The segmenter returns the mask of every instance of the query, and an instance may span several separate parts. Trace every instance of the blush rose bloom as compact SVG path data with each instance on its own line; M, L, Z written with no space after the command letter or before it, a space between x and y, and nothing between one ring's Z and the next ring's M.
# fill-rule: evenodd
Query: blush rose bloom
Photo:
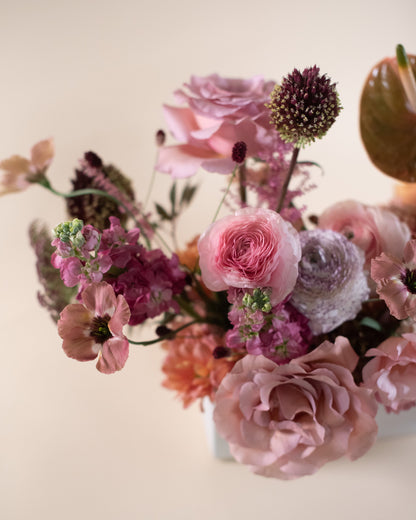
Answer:
M365 366L363 370L363 386L373 391L375 395L376 400L384 406L388 412L400 412L416 405L416 333L408 333L401 336L403 337L390 337L378 346L377 348L371 349L365 354L368 356L374 356Z
M189 82L184 85L184 89L180 89L175 92L176 101L184 105L179 107L164 105L164 113L170 132L180 144L160 147L156 170L169 173L175 178L187 177L196 173L199 167L208 171L226 174L232 172L235 165L231 158L233 145L239 141L244 141L247 146L247 155L256 156L263 148L271 145L272 134L276 134L269 122L269 110L265 105L274 86L274 82L266 82L260 75L247 80L223 78L216 74L205 77L192 76Z
M405 246L411 236L409 227L390 211L377 207L370 207L353 200L348 200L334 204L319 217L319 227L323 229L331 229L344 235L365 252L365 267L369 268L371 259L384 252L400 257Z
M221 219L211 225L201 236L198 242L202 280L211 291L222 291L231 287L242 288L271 288L271 294L270 298L272 305L279 303L290 294L295 285L298 273L298 265L301 255L301 248L298 234L292 225L284 220L279 214L272 210L257 208L245 208Z
M338 337L333 345L327 340L310 353L292 360L287 365L278 365L266 357L248 355L236 363L231 372L224 377L216 396L214 418L218 432L228 441L231 453L238 462L249 465L255 473L268 477L290 479L314 473L326 463L345 455L352 460L362 456L375 441L377 430L375 419L377 404L372 392L355 384L352 373L357 364L358 357L345 337Z

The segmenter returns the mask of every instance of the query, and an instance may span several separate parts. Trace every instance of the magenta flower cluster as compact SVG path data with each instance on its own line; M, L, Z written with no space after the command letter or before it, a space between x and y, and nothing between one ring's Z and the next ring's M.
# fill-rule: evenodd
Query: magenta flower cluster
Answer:
M272 307L267 292L256 289L246 291L239 289L230 289L227 294L232 306L228 316L233 328L226 333L226 344L230 349L239 350L246 349L249 354L262 355L280 364L289 362L290 360L306 353L312 337L308 324L308 320L287 302L282 302Z
M84 226L71 241L65 242L59 237L52 242L57 249L52 258L53 265L60 270L62 279L67 286L79 285L79 295L90 282L106 281L112 287L116 295L123 295L129 306L131 314L129 324L134 325L142 323L149 318L153 318L167 311L179 312L179 307L174 298L185 288L186 274L180 269L178 259L175 253L170 259L159 249L148 250L138 242L140 231L137 227L127 232L121 225L118 218L110 216L110 226L101 233L91 226ZM77 241L82 244L77 247Z

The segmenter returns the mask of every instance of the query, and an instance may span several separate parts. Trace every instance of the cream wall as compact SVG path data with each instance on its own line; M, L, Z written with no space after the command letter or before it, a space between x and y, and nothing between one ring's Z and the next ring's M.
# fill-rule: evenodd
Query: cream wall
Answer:
M124 371L109 378L98 373L91 363L82 364L65 358L53 323L36 301L37 286L33 254L28 245L27 226L37 217L54 227L64 216L62 202L35 186L27 192L0 198L0 217L2 237L0 407L0 518L5 520L146 519L247 519L251 518L320 519L414 519L416 437L378 442L364 458L352 464L343 460L330 464L315 476L287 484L252 476L244 466L212 460L205 442L202 417L197 406L185 412L170 392L161 388L161 353L158 347L133 349ZM217 72L225 76L248 77L257 73L276 80L293 69L317 64L338 84L344 110L326 138L303 152L301 157L319 162L326 169L318 190L307 199L312 210L319 210L334 201L352 197L368 202L380 202L389 197L392 182L374 169L361 146L358 131L358 102L363 81L370 68L384 56L392 55L397 42L416 54L415 0L284 2L278 0L142 1L0 1L0 158L16 153L25 155L36 141L53 135L57 153L49 174L58 189L69 189L68 179L83 152L92 148L108 162L113 162L132 178L139 196L146 192L155 156L154 133L162 124L161 103L172 101L171 92L192 74L202 75ZM223 178L206 173L200 198L183 222L183 240L210 223ZM159 175L155 192L169 188L169 178Z

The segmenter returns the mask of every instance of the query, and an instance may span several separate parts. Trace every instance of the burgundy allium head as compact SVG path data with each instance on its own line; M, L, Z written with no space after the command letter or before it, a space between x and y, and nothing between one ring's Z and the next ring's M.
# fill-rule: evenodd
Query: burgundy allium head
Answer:
M309 326L314 334L326 333L334 329L343 322L354 318L361 309L362 302L368 298L369 292L366 276L363 269L364 263L364 255L360 249L342 235L333 231L316 229L318 230L300 232L300 237L302 248L302 256L299 266L299 276L291 300L292 305L309 319Z
M309 68L305 68L302 73L296 69L284 78L280 85L276 85L271 95L271 100L268 106L272 114L272 121L283 140L292 142L299 147L306 145L318 138L322 138L333 124L341 109L339 97L334 84L325 74L319 75L319 67L315 66Z

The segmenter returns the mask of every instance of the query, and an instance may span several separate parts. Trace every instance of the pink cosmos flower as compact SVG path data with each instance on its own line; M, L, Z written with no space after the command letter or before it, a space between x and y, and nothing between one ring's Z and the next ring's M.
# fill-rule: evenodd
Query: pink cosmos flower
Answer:
M290 223L286 222L279 214L272 210L257 208L245 208L221 219L211 225L199 239L198 246L200 257L200 266L203 281L208 288L214 291L221 291L230 287L247 288L271 288L270 300L273 305L279 303L293 290L298 274L298 264L301 254L301 249L298 234Z
M54 147L52 139L48 139L39 142L32 147L30 160L17 155L11 157L0 162L0 170L4 171L2 179L0 179L0 195L13 192L21 191L27 188L31 182L31 177L37 174L42 173L47 169L54 155Z
M416 333L409 333L399 337L391 337L386 340L377 347L368 351L366 356L375 356L365 366L363 370L363 386L373 391L378 402L384 405L388 412L399 412L416 405Z
M238 462L250 465L254 472L263 476L290 479L314 473L323 465L344 455L353 460L361 456L371 447L376 437L377 427L375 420L377 405L374 397L370 391L355 384L351 373L356 366L358 358L347 339L339 336L333 344L326 341L310 353L295 359L284 365L278 365L266 357L248 355L236 363L231 372L225 376L216 395L214 418L219 434L227 440L232 454Z
M162 146L159 151L158 162L156 168L160 171L171 174L175 178L187 177L195 174L199 167L211 172L231 173L235 165L231 158L232 148L237 141L244 141L247 146L247 155L257 155L259 151L269 144L273 130L269 122L269 109L264 106L274 86L274 82L266 82L259 75L248 80L223 78L216 74L205 77L192 76L189 83L184 84L184 90L176 90L175 95L177 102L187 105L182 107L164 106L164 113L169 129L174 137L180 144L172 146Z
M325 229L331 229L345 235L349 239L364 251L366 260L365 267L369 268L371 259L379 255L383 252L392 254L396 256L400 256L405 245L411 236L408 226L399 220L397 216L387 210L376 207L367 206L352 200L348 200L334 204L319 217L319 227Z
M116 296L111 286L104 282L90 284L81 294L81 303L71 304L64 308L58 322L58 332L63 340L63 349L68 356L79 361L89 361L98 357L97 368L102 373L110 374L123 368L127 359L129 351L129 343L122 331L123 327L128 321L130 317L130 312L128 304L122 295Z
M376 290L379 295L386 303L392 315L400 320L410 317L416 320L416 240L411 240L405 245L402 261L394 256L383 253L379 256L371 261L371 277L376 283Z

